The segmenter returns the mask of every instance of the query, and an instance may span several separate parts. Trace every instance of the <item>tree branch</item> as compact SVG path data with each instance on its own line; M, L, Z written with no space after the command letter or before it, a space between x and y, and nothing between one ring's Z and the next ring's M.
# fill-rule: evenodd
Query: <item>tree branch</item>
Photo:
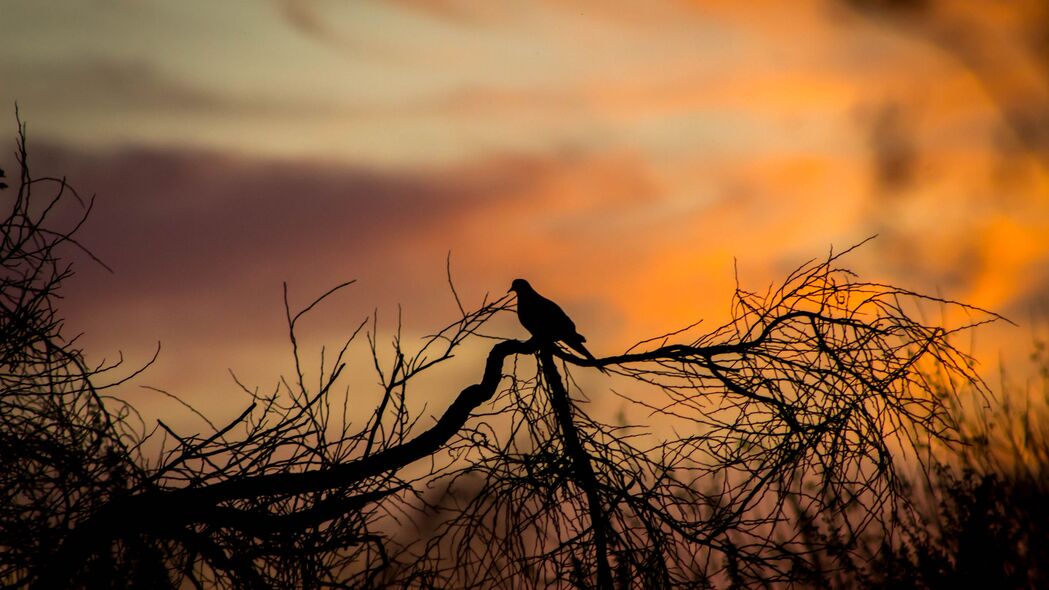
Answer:
M551 350L554 346L548 345L540 348L539 357L545 381L550 389L550 400L560 428L565 450L571 461L578 483L583 489L586 496L594 543L597 572L597 582L596 587L602 590L611 590L613 581L608 559L608 527L607 518L601 504L597 478L587 452L583 446L572 417L571 402L554 362Z

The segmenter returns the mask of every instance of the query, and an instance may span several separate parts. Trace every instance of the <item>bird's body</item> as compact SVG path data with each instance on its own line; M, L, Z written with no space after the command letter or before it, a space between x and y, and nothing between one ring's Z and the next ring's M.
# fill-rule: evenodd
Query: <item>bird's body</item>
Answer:
M595 360L594 356L589 352L583 344L586 340L577 330L572 320L556 303L538 294L525 279L514 279L510 290L517 293L517 311L520 324L538 340L548 342L562 342L588 359Z

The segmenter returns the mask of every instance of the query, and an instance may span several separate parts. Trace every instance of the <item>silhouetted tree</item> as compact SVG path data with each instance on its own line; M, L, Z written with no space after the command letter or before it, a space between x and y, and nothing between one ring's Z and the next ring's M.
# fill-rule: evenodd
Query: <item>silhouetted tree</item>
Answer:
M73 274L70 265L62 260L61 249L78 246L72 236L91 209L62 179L29 177L23 129L19 122L18 162L21 169L16 193L5 189L0 253L0 441L0 579L7 585L20 585L51 565L49 557L56 554L70 528L125 494L129 483L145 477L135 446L137 439L128 427L135 410L114 399L105 400L104 387L97 386L115 366L87 366L73 339L63 339L56 303L58 285ZM105 575L129 575L131 569L146 576L148 550L141 548L139 561L107 564ZM57 229L54 219L66 213L71 200L82 209L67 228ZM87 582L98 568L95 562L83 564L82 573Z
M350 283L340 284L297 312L284 298L296 372L268 394L243 386L248 402L241 415L202 434L184 435L162 423L147 428L129 405L106 395L100 383L115 366L87 366L73 339L64 339L55 306L59 285L72 274L59 255L76 230L50 226L52 212L76 195L63 180L30 178L22 139L19 144L21 179L3 223L3 307L0 370L0 578L7 587L567 587L630 588L801 585L818 578L812 572L847 562L863 534L890 535L909 506L896 471L899 454L919 452L932 440L950 437L955 427L943 405L943 382L983 387L968 358L949 342L953 331L916 321L914 306L924 300L964 308L981 322L995 318L986 312L856 278L840 265L842 253L805 264L763 295L736 289L730 323L706 332L697 326L639 343L622 354L591 359L576 356L552 341L495 339L481 332L488 319L511 308L508 296L468 310L454 292L461 316L412 350L395 334L389 356L377 346L377 321L363 322L332 355L322 352L310 379L298 343L298 322L326 298ZM451 360L465 342L494 340L473 383L432 418L408 411L421 375ZM349 346L365 332L382 394L369 420L356 427L344 417L357 392L340 397ZM660 427L605 423L590 416L574 373L594 368L606 370L624 404L646 411ZM162 439L160 456L146 456L141 449ZM808 527L802 514L827 518Z
M515 370L486 414L505 418L505 423L464 427L450 446L470 459L443 477L457 501L446 507L436 536L418 553L434 586L467 586L481 579L487 588L553 584L584 587L652 587L796 585L819 580L816 557L848 562L866 532L889 536L909 506L896 470L896 456L926 450L930 439L950 437L956 426L943 406L944 381L983 387L968 358L949 343L950 331L914 321L904 307L924 297L885 285L859 282L837 265L841 254L801 266L779 288L760 295L736 289L732 322L678 345L682 332L643 342L623 354L588 362L547 346L538 350L538 370ZM603 367L635 382L638 394L619 393L622 399L661 417L674 437L666 438L633 426L609 426L587 416L578 387L569 394L570 365ZM818 515L825 524L802 530L804 514Z
M993 405L982 399L952 398L948 405L958 418L960 439L964 444L941 450L928 471L908 476L910 492L924 504L912 520L902 521L898 543L871 547L872 572L848 571L839 587L862 587L874 589L943 589L963 587L1034 589L1046 587L1049 582L1049 419L1049 362L1044 341L1036 340L1031 358L1037 365L1039 375L1023 389L1009 382L1004 375Z

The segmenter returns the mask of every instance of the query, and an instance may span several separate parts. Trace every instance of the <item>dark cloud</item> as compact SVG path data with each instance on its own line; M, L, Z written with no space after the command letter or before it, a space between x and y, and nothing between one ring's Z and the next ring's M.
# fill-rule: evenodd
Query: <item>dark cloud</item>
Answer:
M874 184L877 190L888 196L894 195L908 188L915 180L915 171L918 155L913 133L914 124L913 115L897 102L890 102L880 106L866 122L868 140L871 157Z
M417 320L451 313L452 299L443 290L444 261L463 219L499 205L489 198L494 194L527 194L544 163L523 159L442 172L375 171L357 167L295 161L255 160L196 151L129 149L107 154L79 152L31 144L31 162L35 175L62 174L84 195L97 194L95 209L80 235L81 242L115 271L112 275L83 258L77 260L78 276L67 285L63 309L73 329L106 341L98 347L147 346L159 339L173 352L229 340L233 342L281 333L280 284L286 281L300 301L345 279L360 279L363 287L351 313L357 319L377 305L385 308L404 301ZM456 259L469 268L471 252L458 250Z
M280 13L292 28L305 36L313 39L324 45L330 46L353 53L363 53L374 54L377 47L352 38L341 31L334 25L331 19L326 17L321 8L311 0L277 0ZM388 49L381 52L385 54L389 53Z
M474 24L484 22L492 23L498 21L506 21L513 18L515 14L520 14L520 8L528 4L473 2L466 0L392 0L388 3L404 9L414 11L431 17L453 22Z
M1012 142L1045 165L1049 165L1049 66L1049 53L1045 52L1049 37L1046 3L1038 0L1011 2L1007 8L997 3L961 3L944 0L843 0L842 4L850 6L898 32L903 32L937 47L975 77L984 93L994 102ZM1006 158L1015 155L1007 152Z
M631 159L578 155L567 160L506 155L475 163L431 169L377 169L331 163L239 157L195 150L128 148L112 152L88 152L31 142L30 161L34 175L63 175L86 197L97 194L94 212L78 238L116 272L110 274L82 256L75 259L78 276L64 286L63 315L68 318L68 334L86 332L82 344L95 354L113 356L118 348L129 352L133 364L148 356L157 340L164 344L163 364L151 371L160 385L178 382L186 364L219 380L225 367L251 365L243 357L259 350L281 350L284 340L281 282L288 282L294 307L346 279L361 281L321 313L321 330L348 331L378 306L389 324L399 303L404 303L406 330L431 330L457 316L456 308L445 282L445 257L451 249L457 284L469 304L475 304L485 292L500 296L514 276L529 276L565 291L562 299L579 307L579 321L592 325L610 326L594 317L608 309L589 300L600 288L571 293L581 277L609 277L601 262L614 251L620 264L629 264L642 237L608 226L605 232L571 232L582 222L603 223L605 214L626 224L654 189L641 166Z
M529 184L528 165L498 167L487 174L380 172L356 167L294 161L251 159L190 150L128 149L102 155L38 146L32 155L37 173L61 173L83 192L98 194L96 209L80 238L120 274L131 274L143 292L194 287L179 276L218 285L265 268L268 274L287 278L303 274L300 265L382 257L382 251L404 247L427 231L439 231L448 219L480 207L493 185Z
M911 17L922 14L928 11L930 7L930 0L843 0L844 4L852 8L863 11L897 17L907 16Z
M282 14L290 25L295 29L308 36L317 38L324 41L341 41L337 34L320 15L313 3L308 0L279 0L278 5Z
M1028 283L1011 298L1001 311L1006 316L1016 321L1026 323L1027 318L1036 317L1042 317L1049 318L1049 259L1042 259L1031 264L1031 271L1027 278Z
M365 56L371 59L379 59L389 63L417 62L420 58L401 43L390 42L388 36L366 36L351 33L343 26L354 21L334 16L320 3L313 0L276 0L279 13L292 29L326 47L353 57ZM346 14L344 5L342 15Z

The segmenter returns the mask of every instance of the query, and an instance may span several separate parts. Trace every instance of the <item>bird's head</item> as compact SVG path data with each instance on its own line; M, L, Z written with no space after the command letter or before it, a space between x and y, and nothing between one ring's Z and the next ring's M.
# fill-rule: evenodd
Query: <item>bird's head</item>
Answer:
M532 290L531 285L524 279L518 278L513 280L511 286L507 292L512 292L519 293L523 291L528 291Z

